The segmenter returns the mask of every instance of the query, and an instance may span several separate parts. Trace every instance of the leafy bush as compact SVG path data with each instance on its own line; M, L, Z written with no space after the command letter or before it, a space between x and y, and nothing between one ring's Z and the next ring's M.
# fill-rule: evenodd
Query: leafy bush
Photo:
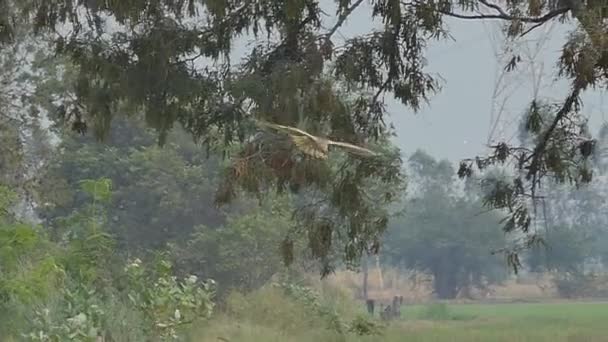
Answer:
M377 322L364 315L358 315L349 323L348 332L361 336L370 335L378 335L382 334L382 330L383 326Z
M320 317L325 323L327 328L335 331L339 333L342 333L348 330L348 324L341 319L340 315L333 306L329 306L322 302L319 293L310 288L289 283L277 283L273 285L283 290L286 295L300 303Z
M0 216L0 314L11 311L11 315L0 317L0 328L5 339L18 337L27 341L94 341L100 336L105 336L109 340L130 341L179 339L179 328L197 319L210 317L213 307L213 282L203 283L192 275L179 280L172 275L172 268L165 255L160 255L150 268L137 259L123 269L117 268L119 257L115 252L113 238L104 231L107 224L105 206L111 197L111 182L102 179L81 181L82 190L89 195L92 201L81 210L57 221L56 242L35 227L19 222L2 210ZM0 210L10 206L9 196L4 196L0 187Z
M330 336L338 340L348 340L349 336L356 335L372 335L381 334L383 325L362 313L353 315L353 311L342 311L342 305L336 305L332 298L328 298L326 294L309 287L286 282L273 283L258 290L245 294L233 292L227 297L226 304L225 318L213 321L220 325L225 321L233 325L235 321L251 329L279 331L283 334L295 335L300 334L308 334L312 330L317 331L324 336ZM239 334L238 329L232 329L226 334Z
M230 290L250 291L259 288L269 281L273 276L284 269L281 256L278 252L278 247L285 238L285 234L293 229L293 222L288 198L277 198L251 210L245 214L228 216L227 221L224 225L214 228L203 226L196 227L194 233L184 242L170 245L170 249L177 268L181 271L210 277L216 280L222 292L218 294L223 297Z
M84 287L80 285L76 285L73 289L66 288L61 291L62 296L60 301L54 303L52 309L45 307L34 311L29 332L22 334L23 338L30 341L67 341L71 340L84 341L94 341L95 338L102 333L103 325L103 320L106 313L102 308L101 296L98 295L95 290Z
M166 260L160 260L156 269L156 276L142 267L140 259L136 259L125 268L128 280L129 288L127 294L131 303L142 312L151 330L155 335L165 339L169 338L178 339L177 329L181 326L192 323L196 319L210 317L214 306L212 299L214 290L212 281L201 283L196 276L192 275L180 281L176 277L171 275L171 266Z
M345 319L345 313L340 313L333 304L324 299L318 292L311 288L290 283L279 283L274 285L283 290L286 295L301 303L319 316L326 324L328 329L341 333L349 332L359 335L371 335L380 334L381 330L381 326L376 322L368 317L363 315L358 315L350 321Z

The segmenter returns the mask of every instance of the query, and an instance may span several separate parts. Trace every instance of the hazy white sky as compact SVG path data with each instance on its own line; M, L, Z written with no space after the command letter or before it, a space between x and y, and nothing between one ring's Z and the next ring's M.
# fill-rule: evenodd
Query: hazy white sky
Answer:
M489 126L497 121L496 117L500 114L498 129L494 130L493 140L514 139L514 131L521 114L535 94L558 101L565 97L568 87L567 81L556 82L556 65L562 44L570 28L557 22L553 25L548 25L534 35L527 38L528 42L515 46L515 51L530 56L533 63L523 63L515 73L502 73L509 56L501 58L495 54L505 46L497 22L451 21L452 34L457 41L437 43L430 48L428 54L429 70L440 73L444 80L444 88L421 113L415 115L393 100L390 108L398 133L398 142L407 154L420 147L427 150L437 157L444 157L454 161L484 152L491 130ZM584 95L585 114L589 116L592 131L596 131L604 119L607 108L601 99L607 94L598 91ZM496 105L492 108L493 101Z

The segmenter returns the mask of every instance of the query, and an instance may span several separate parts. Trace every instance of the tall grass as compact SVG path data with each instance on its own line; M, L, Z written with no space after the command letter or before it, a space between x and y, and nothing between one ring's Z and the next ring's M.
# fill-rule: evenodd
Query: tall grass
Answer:
M361 307L341 291L330 287L321 287L314 292L319 295L291 293L280 287L272 286L267 286L246 295L237 292L231 293L228 297L224 311L211 320L200 325L191 332L190 337L193 341L286 341L350 341L361 333L373 334L379 331L379 324L365 315Z

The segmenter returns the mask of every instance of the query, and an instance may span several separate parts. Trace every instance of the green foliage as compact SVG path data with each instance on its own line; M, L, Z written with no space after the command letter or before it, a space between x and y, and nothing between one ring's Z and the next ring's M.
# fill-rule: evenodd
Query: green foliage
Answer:
M262 206L237 216L229 216L225 225L218 227L198 226L192 236L183 243L175 244L171 249L171 253L176 260L179 269L186 270L202 276L209 277L217 281L223 293L232 289L236 289L246 291L256 289L263 285L274 275L283 270L281 254L279 248L282 241L295 228L291 216L290 197L282 196L269 201ZM301 253L301 243L297 243L296 252Z
M125 275L127 279L124 290L106 288L101 292L81 281L71 282L60 289L55 300L47 301L43 308L34 310L28 332L22 335L26 340L37 341L63 341L67 340L94 341L100 336L112 336L116 338L123 338L139 331L149 337L159 340L172 340L179 339L186 325L200 319L209 318L213 308L212 298L213 290L209 284L201 284L193 275L180 282L168 273L167 262L162 260L165 269L162 275L147 269L137 260L126 266ZM113 322L115 311L125 307L132 307L137 314L126 322ZM129 328L124 324L133 324Z
M210 322L209 326L194 330L195 336L207 336L206 331L214 332L230 340L254 339L248 335L239 336L231 333L236 332L241 328L233 329L238 321L237 327L259 327L266 331L276 331L282 336L297 336L315 331L325 339L329 338L336 341L348 341L359 336L366 336L373 339L384 332L384 326L370 317L365 315L357 303L353 302L351 297L335 298L333 294L325 289L319 289L290 282L274 282L269 285L244 295L235 291L228 296L225 317L221 316ZM217 328L222 326L224 320L230 321L230 335L226 335Z
M493 181L485 205L510 211L504 230L528 233L532 220L528 202L536 203L536 190L547 175L561 182L586 183L593 178L587 164L595 144L583 129L579 97L586 89L605 84L608 67L606 43L605 6L602 1L502 1L492 5L484 1L377 1L368 8L367 19L380 19L383 25L345 40L342 46L334 46L334 35L355 10L361 10L361 0L335 2L336 24L326 29L319 1L194 1L172 0L51 2L31 0L19 1L0 1L0 39L10 47L20 29L50 40L57 55L68 58L71 71L62 75L61 94L54 99L58 121L84 134L91 125L98 137L109 137L114 119L123 114L136 116L158 132L159 143L165 143L171 130L180 124L198 141L214 148L238 148L233 166L226 169L224 181L217 194L218 202L230 202L240 189L261 196L271 189L299 191L308 202L297 213L301 236L307 236L310 254L320 262L323 276L331 272L339 257L352 267L365 252L376 252L389 218L385 208L397 196L402 180L400 158L389 150L381 157L364 160L349 158L341 163L334 159L324 162L300 158L285 142L257 133L250 119L265 119L282 124L305 125L313 133L355 143L385 144L390 131L385 124L384 94L389 93L416 111L439 87L426 70L425 49L430 40L448 37L445 18L505 20L508 37L516 38L557 17L567 17L579 24L567 39L558 62L560 76L571 82L571 91L561 104L546 107L550 115L538 115L538 99L533 99L525 127L536 136L533 147L497 142L490 157L464 161L458 173L464 177L472 177L474 167L483 172L492 165L513 164L518 172L514 180L503 182ZM232 62L232 48L235 38L251 33L256 39L241 64ZM174 222L149 214L153 233L166 232ZM163 195L156 194L134 202L157 201ZM515 68L520 56L514 56L507 70ZM49 83L40 88L43 95L51 89ZM159 241L158 234L147 234L150 240ZM507 251L511 261L518 260L512 251ZM70 34L57 34L68 25ZM187 233L197 224L184 224ZM202 68L202 58L213 61ZM178 203L189 197L169 198ZM287 256L292 242L285 242ZM37 99L50 107L48 99ZM130 237L130 244L142 236ZM10 145L15 145L14 129Z
M275 285L282 289L287 296L296 300L313 312L320 316L323 321L325 321L328 329L337 331L338 333L342 333L347 330L346 322L343 322L341 318L334 308L325 305L321 301L318 293L310 288L289 283L280 283Z
M460 177L472 177L474 167L482 177L506 165L514 165L515 173L503 179L491 178L482 180L491 191L487 192L485 203L488 207L507 211L509 215L503 229L507 232L519 231L525 235L520 244L504 250L516 272L520 264L517 255L520 250L537 244L540 239L539 234L531 231L533 220L537 218L531 211L531 207L536 208L542 201L542 195L538 194L544 179L548 178L556 183L579 186L590 183L594 176L591 168L596 142L589 133L586 119L581 113L582 104L580 98L583 91L603 78L594 73L608 68L607 58L599 55L606 54L604 44L596 39L606 34L606 28L597 26L588 21L590 12L578 10L574 11L574 15L581 23L587 35L579 33L573 34L565 45L560 63L560 75L571 80L571 91L562 103L553 103L540 99L534 98L521 120L519 145L513 145L506 142L500 142L491 147L495 150L487 157L463 161L458 172ZM602 53L597 53L598 48L604 49Z
M577 273L583 269L585 262L594 257L593 250L589 248L590 242L582 232L578 232L571 228L562 226L551 227L551 229L544 238L544 244L530 250L529 255L528 263L532 270L539 272L545 271L568 272Z
M26 302L33 301L37 298L43 298L48 295L62 278L62 272L57 265L56 257L52 254L52 250L50 245L38 228L18 221L8 212L16 199L15 194L6 187L0 185L0 307L12 300L17 300Z
M199 283L194 275L179 282L162 254L154 268L147 268L141 263L129 265L123 270L115 266L122 264L116 256L112 237L104 232L106 226L105 209L112 197L111 182L107 179L92 179L80 182L83 191L87 193L90 203L63 220L57 241L52 241L40 230L2 214L0 228L0 311L3 315L1 325L3 337L20 336L27 341L96 341L100 335L118 340L166 339L178 339L183 332L183 326L197 320L209 317L213 308L213 289L209 284ZM0 203L7 206L11 204L12 193L2 186ZM7 309L14 313L9 316L3 316ZM117 317L124 317L126 321L118 322Z
M168 1L164 4L147 3L104 4L89 10L94 25L80 17L77 8L89 8L88 4L56 8L54 3L39 7L39 3L14 4L15 16L33 14L33 30L54 43L57 54L68 58L69 72L58 74L49 64L44 70L51 80L40 82L39 102L56 116L59 125L67 125L82 133L92 126L97 136L109 138L114 128L114 119L121 114L142 115L147 125L157 130L159 141L166 144L170 131L179 123L201 143L222 149L237 142L246 159L250 144L243 144L258 134L248 122L254 117L271 119L280 123L314 122L313 132L324 133L332 138L358 143L376 140L383 145L388 131L382 121L384 111L380 98L382 92L391 91L404 103L416 109L437 88L433 79L423 71L422 49L424 45L409 28L426 13L413 7L405 9L407 21L391 17L396 27L350 42L345 51L334 50L344 56L365 55L365 59L332 58L331 37L336 30L326 35L321 32L319 4L311 0L293 7L286 4L228 2L219 4L191 2L187 8L183 2ZM343 249L342 258L354 263L366 249L376 249L386 221L385 213L365 201L364 184L375 178L386 184L385 189L395 189L400 182L398 157L379 158L369 163L351 159L335 170L318 161L288 162L271 147L274 157L264 159L274 166L261 171L254 162L247 165L264 177L232 177L232 168L228 169L225 183L218 193L218 200L226 201L235 195L236 186L259 195L275 187L281 192L285 187L320 190L324 201L338 209L321 217L311 209L297 216L309 233L315 235L319 228L336 232L329 235L334 244L310 242L312 254L323 262L322 274L327 274L333 266L327 255ZM230 54L231 41L239 34L251 30L261 39L261 21L268 32L268 42L257 44L241 65L233 66L220 59ZM117 20L117 31L102 37L94 44L85 32L99 34L107 29L100 16L101 11ZM83 35L56 37L52 28L65 20L76 26ZM202 69L189 64L200 57L211 57L218 67ZM185 23L206 13L210 14L208 24L197 28ZM378 65L390 72L387 77L370 69L370 65ZM426 21L429 30L440 25L439 17ZM393 48L387 48L386 43L403 38L407 45L393 44ZM61 80L60 91L54 92L51 87L53 80ZM383 5L376 10L382 13L395 7ZM382 87L379 93L366 91L370 87ZM141 25L142 31L131 29L136 21ZM339 10L347 15L352 11L340 5ZM272 31L280 34L278 40L270 39ZM107 175L97 173L83 178L94 178ZM360 211L356 218L352 217L353 207ZM349 189L352 196L337 196ZM382 201L374 198L369 202L380 205ZM57 16L47 14L55 10L62 13ZM381 198L395 197L391 191L384 191L390 194ZM53 94L55 101L43 100Z
M214 282L200 283L197 277L192 275L180 281L170 273L171 269L170 265L166 260L161 260L153 273L142 268L141 261L137 259L126 266L126 272L129 289L127 295L131 304L142 312L154 336L164 339L178 339L178 329L183 325L192 323L196 320L210 317L214 306L212 301L214 288Z
M322 276L331 273L338 262L342 261L349 266L356 266L361 255L367 252L377 252L381 235L385 231L388 214L386 209L403 189L404 178L402 173L400 153L385 136L377 142L376 148L382 152L381 156L370 158L359 158L335 156L326 161L307 158L298 153L289 142L282 139L277 142L277 136L261 134L245 145L243 151L237 155L227 172L218 192L218 203L229 203L235 196L239 187L246 192L257 196L268 195L273 188L280 194L288 189L299 195L295 213L299 234L308 238L308 249L313 258L319 261ZM315 121L309 125L323 131L333 129L334 122ZM332 102L342 101L344 106L350 106L347 96L340 99L332 97Z
M381 327L378 323L363 315L358 315L350 322L345 320L341 313L337 311L334 305L328 305L327 301L323 299L319 293L312 288L292 283L276 283L273 285L281 289L285 294L303 305L321 318L325 322L327 329L334 331L341 334L347 333L353 333L357 335L377 335L381 333Z
M36 310L32 319L31 328L30 332L22 334L26 341L41 341L56 342L69 340L86 341L94 342L101 333L105 313L102 308L101 298L94 290L82 286L76 285L74 289L65 288L61 290L62 296L62 303L52 311L47 308Z
M20 262L19 269L12 272L3 272L0 282L0 294L9 301L16 301L26 303L32 303L42 298L46 298L58 288L65 276L65 272L60 266L56 258L52 256L46 256L25 262Z
M106 178L95 180L84 180L80 182L80 186L85 193L92 197L94 203L95 202L108 203L111 198L111 180Z
M114 133L105 144L100 144L86 137L65 136L61 147L62 151L51 162L41 189L44 195L41 199L49 204L40 210L41 215L53 226L61 225L57 218L68 216L74 211L82 211L91 195L85 192L84 186L92 188L94 184L80 183L87 179L107 178L106 182L111 182L112 197L109 197L109 184L98 184L98 200L107 200L105 207L108 230L116 239L120 250L141 251L151 248L164 248L167 242L186 238L193 232L194 227L203 223L213 227L223 222L223 213L213 206L214 181L217 177L219 160L215 158L206 159L205 154L190 141L184 141L183 133L172 135L168 145L161 149L156 146L152 135L132 121L114 121Z
M2 176L1 181L6 184L12 180L10 176L15 174L20 171L21 163L23 159L21 142L19 138L19 131L17 126L8 123L0 122L0 169ZM0 111L4 110L1 107Z
M357 315L349 324L348 332L360 336L370 336L381 335L383 332L383 326L376 322L371 320L368 316L364 315Z
M9 211L14 203L16 199L16 194L8 187L3 184L0 184L0 214L3 222L7 219L9 215Z

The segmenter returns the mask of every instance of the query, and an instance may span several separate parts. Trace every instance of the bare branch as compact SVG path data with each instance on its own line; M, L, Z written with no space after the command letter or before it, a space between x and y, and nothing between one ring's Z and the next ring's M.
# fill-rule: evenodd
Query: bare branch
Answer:
M470 15L460 14L449 11L438 9L439 12L445 15L461 19L495 19L511 21L519 21L525 23L544 23L556 17L564 14L570 11L572 9L568 7L563 7L551 11L542 16L536 17L513 16L506 13L501 9L499 14L488 14ZM494 4L487 4L491 6Z
M335 33L344 23L348 17L363 1L364 0L358 0L348 8L341 14L336 23L326 35L325 34L325 39L330 39Z
M542 22L538 23L535 23L537 24L533 25L525 31L520 34L520 38L523 37L528 34L535 29L543 25L546 22Z
M484 0L479 0L479 2L487 7L491 8L497 11L499 14L504 16L508 16L508 14L499 6L493 3L489 3L488 1Z

